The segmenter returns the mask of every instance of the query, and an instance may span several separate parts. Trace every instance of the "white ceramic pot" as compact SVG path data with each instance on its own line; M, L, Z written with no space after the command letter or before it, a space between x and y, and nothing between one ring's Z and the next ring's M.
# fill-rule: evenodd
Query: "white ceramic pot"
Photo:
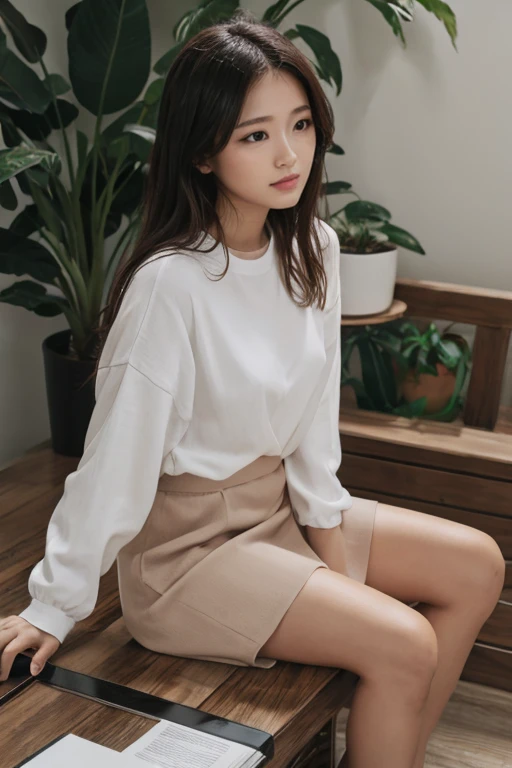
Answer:
M389 309L393 301L397 269L397 249L384 252L365 254L357 254L340 251L340 273L342 308L343 315L367 315L380 313Z

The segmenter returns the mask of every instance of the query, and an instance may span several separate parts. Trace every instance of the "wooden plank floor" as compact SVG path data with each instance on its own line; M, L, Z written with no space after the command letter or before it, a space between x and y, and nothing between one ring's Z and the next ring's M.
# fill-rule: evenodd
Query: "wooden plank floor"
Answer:
M428 747L425 768L512 768L512 693L460 680L440 720L431 736ZM338 715L336 733L336 757L341 756L345 748L345 733L349 710L343 709Z

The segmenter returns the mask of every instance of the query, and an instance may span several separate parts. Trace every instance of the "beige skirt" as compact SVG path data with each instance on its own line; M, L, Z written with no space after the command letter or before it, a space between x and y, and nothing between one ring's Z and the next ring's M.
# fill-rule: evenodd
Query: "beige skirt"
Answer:
M296 521L290 504L283 458L264 455L226 479L217 481L187 473L175 476L161 475L152 508L143 528L119 553L117 560L121 605L128 632L143 646L157 652L189 658L228 663L239 666L273 667L277 660L257 655L313 572L320 567L328 567L308 545L304 528ZM347 575L365 583L377 501L353 497L353 506L342 513L342 529L346 543Z

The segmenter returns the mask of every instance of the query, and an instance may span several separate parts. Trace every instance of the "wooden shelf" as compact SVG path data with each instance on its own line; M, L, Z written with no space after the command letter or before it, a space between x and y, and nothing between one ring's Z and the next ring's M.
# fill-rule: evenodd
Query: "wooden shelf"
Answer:
M341 393L340 418L339 426L343 445L347 447L347 440L364 442L372 445L372 452L375 456L375 444L381 445L380 455L406 462L417 461L426 465L502 478L512 482L512 407L501 406L497 423L493 431L465 425L460 414L452 423L418 418L410 418L385 413L358 409L352 388L344 387Z
M368 315L342 315L342 326L353 326L374 325L388 322L399 318L403 316L407 310L407 304L403 301L395 298L389 308L384 312Z

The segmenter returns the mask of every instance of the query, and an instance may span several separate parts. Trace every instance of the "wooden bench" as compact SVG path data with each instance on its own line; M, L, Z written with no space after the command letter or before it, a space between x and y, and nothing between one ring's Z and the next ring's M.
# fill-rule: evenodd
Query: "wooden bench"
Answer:
M342 388L339 426L343 453L339 475L346 488L356 495L450 519L480 529L495 538L507 562L506 583L496 609L483 627L463 672L462 679L512 691L512 408L500 404L512 323L512 292L490 290L452 284L399 278L395 290L395 298L407 303L406 317L437 321L444 320L476 325L477 329L473 348L472 367L463 413L453 422L442 422L416 418L412 419L358 409L351 388Z
M267 731L275 737L275 757L268 763L274 768L289 767L334 768L336 714L349 705L358 677L351 672L334 668L279 662L271 669L239 667L227 664L192 660L154 653L140 646L127 632L121 615L116 564L101 578L97 606L89 618L77 623L60 648L51 658L52 663L141 690ZM62 494L65 478L78 465L78 459L55 455L48 441L33 449L0 472L0 617L19 613L29 602L27 580L33 565L43 556L47 526L51 515ZM59 735L70 732L121 751L153 726L155 721L109 707L106 714L105 705L36 683L2 706L2 768L10 768ZM7 687L8 683L0 683L0 693Z

